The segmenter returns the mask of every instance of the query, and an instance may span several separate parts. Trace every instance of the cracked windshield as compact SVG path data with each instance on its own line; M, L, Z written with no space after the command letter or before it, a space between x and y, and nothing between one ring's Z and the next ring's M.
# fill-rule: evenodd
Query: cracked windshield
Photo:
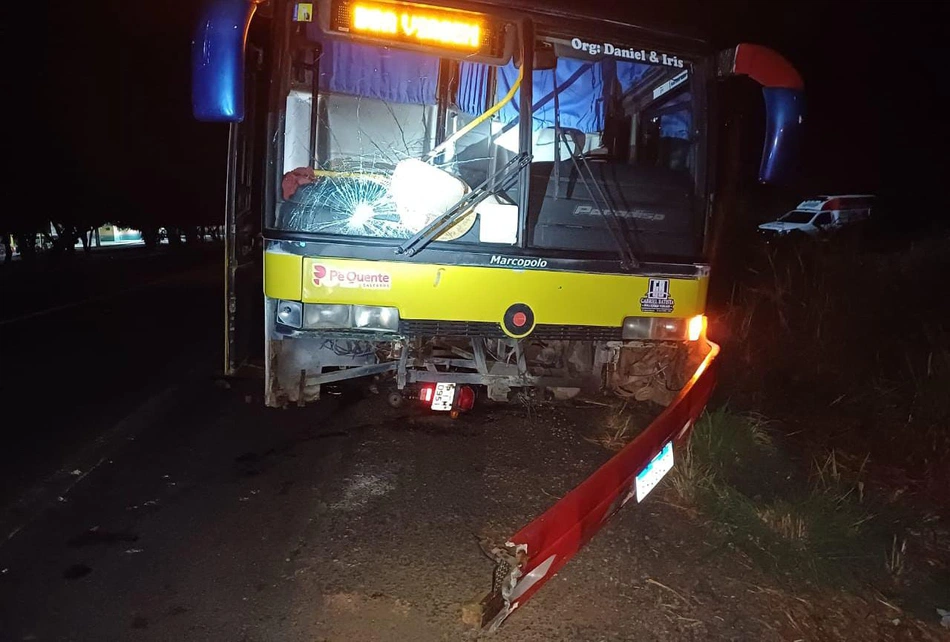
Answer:
M522 72L513 62L500 66L444 59L433 55L316 36L286 99L281 195L274 228L288 231L405 240L448 213L437 240L512 245L520 240L518 206L522 184L521 164L527 160L520 145L519 107ZM670 64L650 64L589 53L579 38L545 37L537 43L551 55L537 59L532 84L531 185L525 229L530 247L587 251L626 252L644 256L696 256L702 243L702 210L698 202L700 125L694 121L690 66L679 58L662 55ZM316 69L319 82L314 112L312 76L304 68Z
M501 101L509 101L508 88L491 91L505 83L497 69L484 64L450 61L431 55L327 38L315 47L312 65L318 70L319 88L314 114L312 80L293 86L287 97L282 181L276 228L291 231L395 239L408 238L454 208L456 219L437 239L509 244L517 242L519 177L518 126L502 134L505 125L495 117Z

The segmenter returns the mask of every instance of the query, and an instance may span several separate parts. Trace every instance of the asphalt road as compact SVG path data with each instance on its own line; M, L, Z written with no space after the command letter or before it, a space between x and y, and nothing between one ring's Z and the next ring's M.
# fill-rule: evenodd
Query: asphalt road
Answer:
M100 439L105 439L127 415L154 396L200 372L209 378L220 365L222 317L220 247L211 246L183 252L157 251L135 248L96 252L91 256L58 261L43 260L32 266L17 264L0 266L0 405L2 409L0 463L3 482L0 492L0 526L15 525L30 507L15 504L31 501L47 480L76 469L101 449Z
M0 640L360 641L473 639L461 618L462 604L488 591L492 566L476 544L477 537L511 533L592 471L608 454L580 436L584 416L550 409L528 415L519 408L485 408L456 422L395 414L378 397L328 400L308 409L269 410L261 408L257 382L248 380L225 391L205 381L150 416L149 425L0 548ZM932 639L909 634L895 636L887 609L835 594L796 596L756 570L749 561L714 539L660 489L645 505L625 510L531 601L515 612L495 638L500 641L894 639ZM850 638L855 619L862 628Z
M473 632L461 623L461 606L490 589L492 565L477 546L478 537L504 539L587 476L611 454L588 439L598 429L591 409L483 405L458 421L389 408L379 396L351 391L306 408L266 409L261 405L261 382L253 377L222 386L215 378L219 310L216 264L188 266L141 290L70 309L69 321L38 317L18 326L17 342L7 344L9 323L2 327L5 350L12 345L19 359L60 357L61 370L82 387L72 392L66 386L31 397L36 423L19 431L15 448L4 451L4 465L15 468L19 457L34 461L20 468L20 513L5 513L15 524L0 541L0 640L111 640L239 641L472 640ZM507 641L924 639L901 633L884 607L872 608L841 594L807 595L803 599L755 569L659 487L643 506L625 510L531 601L514 613L495 639ZM29 378L50 382L36 364L24 370L32 375L4 380L4 404L26 402ZM88 370L90 344L103 344L103 362ZM59 474L34 476L56 460ZM138 324L125 324L123 314L135 308ZM64 405L52 401L58 394L70 400Z

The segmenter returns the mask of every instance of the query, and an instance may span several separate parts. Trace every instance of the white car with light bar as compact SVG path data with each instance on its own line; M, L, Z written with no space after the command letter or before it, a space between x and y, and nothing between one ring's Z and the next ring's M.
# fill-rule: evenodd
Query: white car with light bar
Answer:
M793 210L786 213L774 221L764 223L758 226L761 233L772 236L787 236L791 235L816 236L866 221L870 218L875 199L874 195L832 195L830 196L821 196L803 201Z

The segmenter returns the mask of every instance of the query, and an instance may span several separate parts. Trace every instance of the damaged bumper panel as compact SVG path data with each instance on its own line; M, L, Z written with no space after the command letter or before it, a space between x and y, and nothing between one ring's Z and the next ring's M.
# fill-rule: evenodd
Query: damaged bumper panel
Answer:
M667 408L642 433L579 485L545 512L511 537L505 545L493 551L497 561L492 591L481 602L480 627L487 632L494 631L515 610L527 601L599 531L614 514L632 498L637 498L637 477L671 442L678 444L686 439L693 424L705 407L715 386L717 375L719 346L710 342L710 350L687 384Z

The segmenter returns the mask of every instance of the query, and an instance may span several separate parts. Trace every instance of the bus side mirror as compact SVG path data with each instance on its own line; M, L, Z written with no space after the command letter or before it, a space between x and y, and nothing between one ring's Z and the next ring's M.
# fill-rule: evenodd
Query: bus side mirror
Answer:
M759 181L766 183L780 183L789 180L795 167L801 147L804 132L805 102L803 81L796 69L783 57L772 49L754 44L743 43L734 48L720 52L718 62L718 76L723 77L745 75L762 85L766 111L766 133L759 173Z
M192 105L194 117L198 120L212 122L241 122L244 117L244 83L245 45L248 28L258 3L263 0L204 0L200 9L200 16L192 46Z

